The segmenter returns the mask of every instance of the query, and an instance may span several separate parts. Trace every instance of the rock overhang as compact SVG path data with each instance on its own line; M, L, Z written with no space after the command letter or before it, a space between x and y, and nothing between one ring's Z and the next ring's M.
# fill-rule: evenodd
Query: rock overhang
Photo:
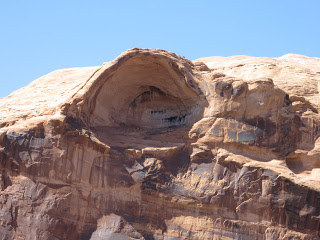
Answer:
M201 95L201 91L195 78L192 71L193 64L189 61L174 54L162 50L148 49L132 49L124 53L111 63L104 66L95 74L94 79L81 98L80 104L78 95L71 105L78 105L70 108L69 114L74 114L81 117L90 127L105 126L118 126L122 125L131 126L149 129L156 128L177 127L187 125L191 125L202 118L206 101L205 97ZM77 113L81 108L81 114Z

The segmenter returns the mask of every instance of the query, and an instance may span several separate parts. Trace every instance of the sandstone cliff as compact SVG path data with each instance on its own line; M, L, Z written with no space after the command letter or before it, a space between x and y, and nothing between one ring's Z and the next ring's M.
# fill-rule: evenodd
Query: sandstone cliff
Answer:
M280 58L259 58L240 56L226 58L216 57L199 59L192 62L173 53L154 49L132 49L125 52L112 62L108 62L99 67L77 68L59 70L42 77L23 88L0 100L0 161L1 165L0 220L0 239L226 239L318 239L320 235L320 137L320 59L294 55L286 55Z

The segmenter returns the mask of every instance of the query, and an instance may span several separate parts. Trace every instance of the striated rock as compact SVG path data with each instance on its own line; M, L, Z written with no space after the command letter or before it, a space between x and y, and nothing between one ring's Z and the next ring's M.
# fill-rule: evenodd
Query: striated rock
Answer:
M295 55L286 55L280 58L256 58L244 56L203 58L192 62L173 53L155 49L140 49L135 48L125 52L112 62L104 63L101 67L79 68L59 70L42 77L25 87L0 100L0 184L0 239L246 239L320 239L320 106L320 59Z

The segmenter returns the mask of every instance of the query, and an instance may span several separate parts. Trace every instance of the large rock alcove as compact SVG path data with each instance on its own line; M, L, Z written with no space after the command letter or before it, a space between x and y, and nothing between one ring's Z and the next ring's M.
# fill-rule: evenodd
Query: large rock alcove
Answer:
M185 73L181 73L179 69L175 70L165 58L154 56L139 56L139 55L125 61L111 74L101 76L101 83L91 97L89 122L92 127L103 126L132 126L145 129L179 127L192 124L201 118L202 110L200 103L200 96L187 83ZM192 77L190 72L188 76Z

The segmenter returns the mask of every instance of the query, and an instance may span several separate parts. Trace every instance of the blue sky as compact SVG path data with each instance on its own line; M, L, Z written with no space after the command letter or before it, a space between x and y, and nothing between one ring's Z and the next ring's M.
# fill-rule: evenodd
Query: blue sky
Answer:
M306 55L312 57L320 57L320 0L271 0L265 1L249 0L218 0L196 1L186 0L136 1L78 0L27 0L3 1L0 4L0 58L1 80L0 97L6 96L15 90L26 85L37 78L54 70L62 68L100 65L104 62L112 60L122 52L132 47L151 48L159 48L171 51L193 60L201 57L214 56L248 55L257 56L278 57L288 53L294 53Z

